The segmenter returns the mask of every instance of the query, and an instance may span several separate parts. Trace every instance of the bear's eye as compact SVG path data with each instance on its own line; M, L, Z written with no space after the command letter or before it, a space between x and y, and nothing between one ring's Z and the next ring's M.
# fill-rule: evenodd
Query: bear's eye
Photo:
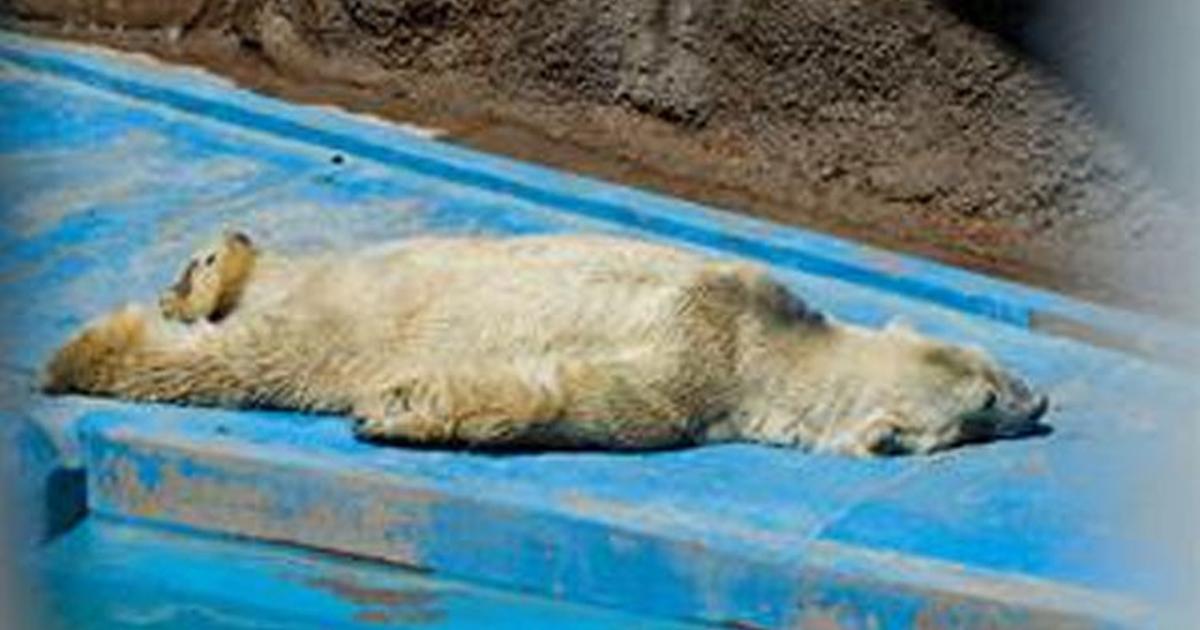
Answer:
M204 261L205 266L211 266L215 263L216 255L214 254L209 254Z
M989 410L995 407L998 401L998 396L995 390L988 390L987 394L982 407L985 410Z

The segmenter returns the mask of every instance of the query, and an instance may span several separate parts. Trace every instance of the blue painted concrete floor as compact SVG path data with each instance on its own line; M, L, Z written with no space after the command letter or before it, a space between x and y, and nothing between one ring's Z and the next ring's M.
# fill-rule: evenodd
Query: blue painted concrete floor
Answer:
M267 593L262 609L241 598L219 613L275 620L344 619L355 608L331 592L311 601L302 593L343 588L335 581L296 590L279 586L296 555L106 522L112 518L336 551L430 572L433 578L369 569L400 605L386 614L488 619L511 601L515 617L569 615L574 625L619 623L623 618L436 581L456 579L659 618L778 627L813 621L874 628L992 623L1002 627L1071 622L1136 624L1170 580L1149 557L1126 509L1138 477L1181 432L1197 397L1181 373L1126 354L1031 330L1031 322L1046 313L1100 328L1141 334L1169 329L1144 319L941 266L422 139L375 121L261 98L203 74L106 52L0 34L0 348L0 415L17 453L23 496L37 504L31 513L66 530L74 496L89 515L41 552L51 600L97 592L91 606L115 616L108 599L131 592L134 616L193 615L189 608L154 608L155 588L138 593L136 585L177 583L192 598L219 598L225 581ZM996 443L931 457L861 460L742 445L631 455L588 453L499 456L380 447L355 442L342 418L136 405L76 398L46 399L30 391L37 368L75 327L123 302L151 300L193 248L226 226L243 227L271 246L301 251L429 233L617 232L761 260L813 303L844 319L872 325L901 314L925 332L984 346L1051 393L1053 434L1040 439ZM1191 340L1172 334L1145 344L1191 348ZM221 624L221 617L197 617L197 624Z

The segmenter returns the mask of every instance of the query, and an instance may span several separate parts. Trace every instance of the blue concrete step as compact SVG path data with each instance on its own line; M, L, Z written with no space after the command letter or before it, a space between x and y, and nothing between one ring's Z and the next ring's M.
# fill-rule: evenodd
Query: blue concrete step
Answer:
M885 628L975 622L1017 627L1067 621L1138 626L1169 578L1147 549L1155 541L1129 523L1128 505L1154 486L1165 445L1188 443L1190 416L1200 398L1185 374L1122 352L1040 330L1037 321L1081 322L1155 351L1192 352L1193 336L1158 322L923 261L434 142L373 121L320 108L301 107L250 94L208 76L114 53L2 35L0 45L0 173L14 185L0 186L0 385L21 401L0 405L0 416L29 462L22 484L43 494L57 471L76 471L93 513L322 548L430 570L436 574L665 617L782 627L807 620ZM632 234L725 255L759 259L813 304L847 320L874 325L901 314L925 332L985 347L1051 393L1053 434L1041 439L999 443L932 457L866 461L750 446L725 446L656 454L552 454L503 457L370 446L353 441L342 418L126 404L77 398L46 399L31 392L35 372L53 349L82 322L125 301L151 300L194 247L228 224L244 227L272 246L306 250L433 233L505 234L580 231Z
M380 448L352 440L342 419L288 414L252 414L139 407L118 412L96 411L81 420L89 501L94 513L229 533L374 558L442 575L667 618L788 628L821 619L881 628L906 628L923 621L937 627L955 624L1042 627L1065 622L1132 621L1141 611L1128 598L1060 584L1048 579L860 544L845 533L881 527L911 545L928 546L931 526L976 557L988 546L999 564L1019 565L1034 558L1016 555L1060 538L1069 532L968 532L961 514L942 522L911 512L924 502L904 498L904 488L964 482L969 475L948 466L936 471L902 460L863 462L842 458L801 457L787 451L733 445L648 455L585 454L485 455ZM1013 483L1027 464L1023 458L1008 462L1004 482Z
M384 565L242 540L233 540L94 518L53 542L24 568L43 585L40 607L26 606L25 614L38 614L40 626L95 630L127 627L184 630L239 628L304 629L407 627L433 630L571 628L595 630L683 630L684 624L655 621L614 611L515 594L404 571Z

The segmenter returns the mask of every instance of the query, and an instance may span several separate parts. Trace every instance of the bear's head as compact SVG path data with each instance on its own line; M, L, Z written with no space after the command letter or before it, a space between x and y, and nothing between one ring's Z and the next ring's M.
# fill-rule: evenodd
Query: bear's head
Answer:
M861 396L853 407L857 416L838 422L838 433L827 446L835 450L862 455L924 454L973 443L1043 434L1050 430L1039 421L1048 408L1048 397L1036 392L1020 378L1007 371L981 349L948 344L920 335L906 326L893 324L866 337L858 359L864 363L856 379L863 387Z
M194 254L191 258L175 283L162 293L158 302L163 318L189 323L202 320L217 322L229 314L237 304L255 263L257 252L251 239L242 232L227 232L214 242Z

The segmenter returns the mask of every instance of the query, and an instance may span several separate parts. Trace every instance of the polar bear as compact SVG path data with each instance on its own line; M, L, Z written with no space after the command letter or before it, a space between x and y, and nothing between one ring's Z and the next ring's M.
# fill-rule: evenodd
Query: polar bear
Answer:
M878 330L841 323L812 309L760 267L637 240L597 235L549 235L503 238L417 238L351 251L292 257L260 250L245 233L230 232L194 256L154 309L131 305L89 324L56 352L44 372L44 391L230 407L267 407L349 414L362 439L477 448L570 448L653 449L736 440L857 455L924 454L968 443L1040 433L1047 400L980 350L943 343L897 325Z

